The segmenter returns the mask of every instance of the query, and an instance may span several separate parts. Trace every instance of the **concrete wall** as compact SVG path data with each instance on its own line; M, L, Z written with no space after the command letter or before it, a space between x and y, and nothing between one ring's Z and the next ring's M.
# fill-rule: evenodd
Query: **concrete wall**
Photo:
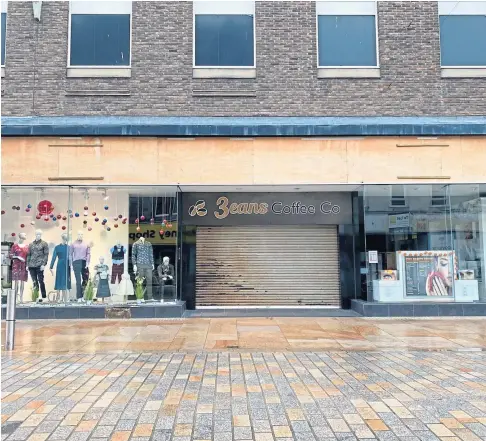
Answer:
M116 137L71 139L67 138L30 137L22 138L2 138L2 184L71 184L75 185L134 184L167 185L171 184L202 185L279 185L287 184L429 182L460 183L486 183L486 141L484 137L452 137L427 140L410 137L383 137L318 139L284 138L229 139L219 138L176 139Z
M194 79L192 71L192 36L193 28L192 3L188 1L166 2L134 1L133 11L132 78L66 78L69 2L43 2L41 23L34 22L31 2L8 2L6 75L2 82L2 114L12 116L49 115L281 115L484 115L486 111L486 78L466 79L441 78L437 1L405 2L381 1L378 5L379 48L381 77L376 79L317 79L316 23L315 3L311 1L298 2L260 1L256 2L256 41L257 79ZM237 94L231 97L205 96L221 92ZM87 91L101 96L78 96L80 91ZM119 92L124 96L105 96Z

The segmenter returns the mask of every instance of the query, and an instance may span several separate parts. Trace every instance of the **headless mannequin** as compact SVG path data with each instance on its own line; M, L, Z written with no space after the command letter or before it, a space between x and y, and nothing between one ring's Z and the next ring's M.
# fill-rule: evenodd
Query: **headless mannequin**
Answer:
M58 290L57 293L57 301L58 301L62 298L66 304L68 301L68 296L69 290L67 289L63 289L65 290ZM61 236L61 244L67 246L68 240L68 235L64 233ZM55 256L53 256L53 261L52 259L50 271L53 276L54 274L53 265ZM70 272L70 268L71 267L67 266L67 271ZM67 278L71 275L66 274ZM66 256L66 259L68 259L68 256ZM70 285L70 280L69 282L69 287Z
M24 280L14 280L14 291L19 303L23 303L23 296L25 283ZM25 242L26 238L26 233L20 233L19 238L17 244L22 250L26 250L28 246ZM15 259L25 263L25 259L23 257L14 255L10 258Z

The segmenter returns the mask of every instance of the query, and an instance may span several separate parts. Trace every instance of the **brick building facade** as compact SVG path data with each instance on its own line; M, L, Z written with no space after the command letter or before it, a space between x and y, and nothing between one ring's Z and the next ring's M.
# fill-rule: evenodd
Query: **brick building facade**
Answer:
M67 78L69 2L48 2L43 2L41 22L34 21L31 2L9 2L5 75L2 82L2 108L4 116L61 115L254 116L333 116L484 115L486 111L486 78L441 78L438 5L436 1L406 2L382 1L377 4L380 78L322 79L317 76L316 20L316 2L273 2L257 1L255 7L256 79L195 79L192 70L193 44L193 21L192 2L133 2L132 57L131 78Z

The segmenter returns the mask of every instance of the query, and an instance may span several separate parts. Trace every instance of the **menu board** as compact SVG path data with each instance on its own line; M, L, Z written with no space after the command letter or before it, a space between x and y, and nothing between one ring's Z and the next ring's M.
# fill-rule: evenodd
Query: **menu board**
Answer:
M426 296L449 297L453 296L454 262L454 253L450 252L425 252L421 253L405 254L404 259L405 285L405 293L406 297L422 297Z

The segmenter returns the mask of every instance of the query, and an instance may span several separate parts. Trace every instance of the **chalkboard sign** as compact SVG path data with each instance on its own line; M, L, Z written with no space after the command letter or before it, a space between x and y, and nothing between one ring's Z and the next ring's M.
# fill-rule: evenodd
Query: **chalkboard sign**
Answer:
M454 254L450 252L424 252L422 253L405 253L404 258L405 284L405 293L406 297L421 297L426 296L449 297L453 296L454 262Z

